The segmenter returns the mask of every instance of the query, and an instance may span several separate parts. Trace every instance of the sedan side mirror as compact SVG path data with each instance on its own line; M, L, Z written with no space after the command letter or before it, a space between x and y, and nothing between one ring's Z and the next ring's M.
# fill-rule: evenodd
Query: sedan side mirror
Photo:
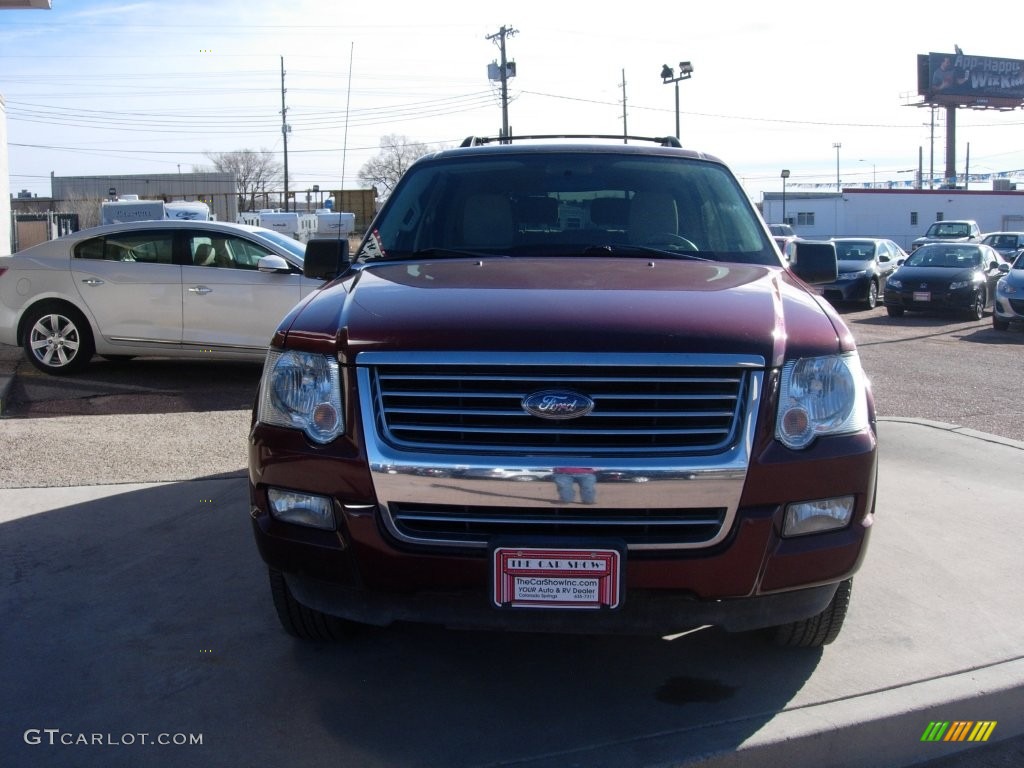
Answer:
M790 261L790 268L800 279L809 284L822 284L834 282L838 276L838 268L836 251L834 243L828 242L797 241L793 244L793 254Z
M291 272L291 266L283 257L271 254L260 258L257 263L258 270L262 272L277 273L286 273Z
M303 269L303 274L308 278L320 280L331 280L346 271L350 265L349 250L349 244L347 238L324 238L310 240L306 245Z

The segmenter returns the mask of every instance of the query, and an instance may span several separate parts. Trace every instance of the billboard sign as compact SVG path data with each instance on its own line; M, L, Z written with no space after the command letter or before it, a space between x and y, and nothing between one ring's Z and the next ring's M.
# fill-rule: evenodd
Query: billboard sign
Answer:
M929 102L940 104L961 104L969 106L988 106L1013 107L1024 105L1024 61L1020 60L968 55L961 53L931 53L919 56L918 70L919 92Z

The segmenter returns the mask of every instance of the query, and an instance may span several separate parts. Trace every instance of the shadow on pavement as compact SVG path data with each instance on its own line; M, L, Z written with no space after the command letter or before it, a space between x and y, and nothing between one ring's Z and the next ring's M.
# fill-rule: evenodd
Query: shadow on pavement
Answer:
M880 425L879 508L868 556L855 581L853 603L841 637L822 652L785 651L767 646L758 638L704 630L674 640L462 632L416 626L367 630L343 645L309 644L293 640L279 628L249 526L246 478L228 474L180 483L0 490L0 656L5 660L0 735L4 766L434 766L607 767L671 765L906 765L969 750L974 745L921 743L921 734L934 720L998 720L998 739L1023 733L1024 599L1019 588L1019 466L1022 446L914 423L887 420ZM201 744L143 744L140 734L200 737Z
M69 415L94 415L239 410L252 408L263 363L246 361L212 361L159 358L143 358L111 362L96 357L81 373L70 376L52 376L37 370L26 360L17 361L17 373L12 383L4 416L14 417L43 417Z
M806 683L822 653L783 652L752 638L704 630L677 640L478 633L410 626L368 630L342 645L305 644L283 634L273 613L267 580L249 530L246 480L230 477L156 486L108 487L110 495L76 501L77 488L1 492L7 513L0 537L3 623L0 627L0 653L6 661L1 733L6 765L261 766L464 766L554 758L554 764L571 764L573 751L634 742L638 757L656 757L658 736L682 737L697 755L710 745L698 734L708 724L741 719L741 729L718 747L730 749L781 710ZM116 744L69 744L25 744L26 730L57 729L68 738L96 734ZM201 734L202 745L142 745L140 734Z

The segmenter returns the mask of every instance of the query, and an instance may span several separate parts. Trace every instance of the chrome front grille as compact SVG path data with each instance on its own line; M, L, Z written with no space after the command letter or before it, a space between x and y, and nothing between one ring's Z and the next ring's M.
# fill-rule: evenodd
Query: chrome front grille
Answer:
M724 508L653 509L609 508L536 508L444 505L402 502L391 504L386 513L386 523L400 540L413 543L482 546L495 536L549 535L588 538L611 537L625 541L633 549L677 548L709 542L719 535L728 511Z
M375 429L381 442L399 451L532 456L583 455L613 457L708 455L723 452L739 438L753 373L764 366L763 359L751 356L623 355L492 354L473 355L364 353L357 358L362 385L368 385ZM531 415L523 407L524 398L548 390L575 392L593 401L593 410L578 419L550 420Z

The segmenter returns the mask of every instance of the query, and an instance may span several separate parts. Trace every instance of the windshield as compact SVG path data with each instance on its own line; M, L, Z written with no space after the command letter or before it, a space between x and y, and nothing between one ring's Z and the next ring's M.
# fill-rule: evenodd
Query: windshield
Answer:
M303 265L305 253L305 244L293 238L269 229L261 229L253 233L258 236L275 244L286 251L292 256L299 266Z
M454 256L663 255L780 266L781 262L755 209L730 172L719 163L662 155L562 150L438 157L412 166L391 196L356 259L363 261Z
M837 259L843 261L861 261L873 259L875 252L875 246L873 242L869 240L835 240Z
M930 226L927 232L927 236L932 237L969 237L971 233L970 225L962 222L939 222Z
M921 246L904 262L904 266L917 267L935 267L957 269L963 269L981 265L981 255L977 247L940 244Z

